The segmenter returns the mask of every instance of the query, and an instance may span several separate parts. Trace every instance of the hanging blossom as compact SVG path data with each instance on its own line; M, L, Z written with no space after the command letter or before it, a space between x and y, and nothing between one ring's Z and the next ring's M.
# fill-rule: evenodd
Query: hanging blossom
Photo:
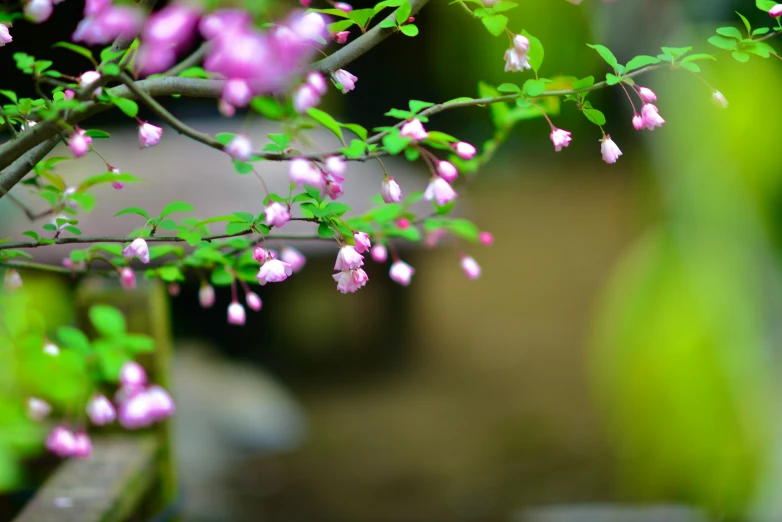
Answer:
M0 47L4 46L9 43L10 43L14 40L10 34L9 27L4 24L0 23Z
M144 14L142 9L136 6L128 5L112 5L111 0L89 0L85 1L84 16L72 36L74 42L84 42L91 45L108 44L120 36L131 38L136 36L141 30L144 20Z
M555 151L558 152L569 145L571 141L571 133L562 129L557 128L552 126L552 131L550 135L550 138L555 148Z
M343 94L355 89L355 84L358 80L358 78L347 71L341 69L336 70L333 76L336 82L341 86L341 90Z
M661 127L666 121L659 115L659 111L657 107L650 103L648 103L643 106L641 116L645 128L652 131L657 127Z
M529 58L527 55L530 47L530 43L529 39L522 35L514 35L512 42L512 46L506 50L504 57L505 63L505 72L521 72L527 69L531 69L531 65L529 63Z
M175 413L176 405L170 394L163 387L156 385L149 385L146 373L139 364L132 361L124 364L120 372L120 388L115 396L115 403L117 403L117 417L121 426L130 430L142 428L166 419Z
M391 265L389 273L390 278L399 284L407 287L410 283L415 270L410 265L400 260L398 260Z
M616 144L610 137L610 135L605 135L601 141L601 152L603 160L609 164L617 163L618 157L622 155L621 151Z
M468 278L473 280L478 278L481 273L481 269L475 259L470 256L462 256L461 261L461 266L463 270Z
M401 201L402 197L401 189L397 182L391 177L387 176L381 184L381 197L385 203L397 203Z
M147 264L150 262L149 250L147 242L142 238L137 238L122 250L123 257L131 261L134 257L138 257L141 262Z

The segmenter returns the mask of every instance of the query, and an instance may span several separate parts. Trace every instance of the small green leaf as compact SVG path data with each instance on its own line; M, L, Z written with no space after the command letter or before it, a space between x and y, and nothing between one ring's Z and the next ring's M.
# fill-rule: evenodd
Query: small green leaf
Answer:
M219 142L221 145L225 145L231 141L235 136L235 134L231 133L219 133L215 135L215 140Z
M529 61L531 67L536 74L539 71L544 59L544 48L539 39L533 36L525 30L522 30L522 34L528 39L530 43L529 50L527 54Z
M89 354L90 350L90 343L86 335L80 330L76 328L68 326L62 326L57 329L56 334L59 341L66 348L74 350L83 356Z
M504 32L507 25L508 19L506 16L500 14L497 14L481 18L482 23L493 36L500 36Z
M607 73L606 76L606 83L609 85L615 85L621 82L622 80L623 79L611 73Z
M81 230L74 226L70 225L69 225L64 228L64 230L68 231L77 236L82 234Z
M275 120L279 120L285 115L285 110L281 103L272 97L265 96L263 97L257 97L253 98L250 105L252 109L268 119ZM232 133L230 138L224 143L217 137L215 138L223 144L224 144L231 140L234 136Z
M639 55L630 60L625 67L626 72L632 71L632 70L651 65L657 64L660 62L660 58L645 55Z
M334 233L330 227L325 223L321 223L318 228L317 232L319 236L325 239L329 239L333 237Z
M122 341L125 349L134 354L141 353L146 353L153 352L155 347L154 340L149 336L137 334L129 334L124 337ZM161 272L166 268L177 268L175 267L162 267L160 271ZM174 279L167 279L163 278L164 281L170 282Z
M375 14L373 9L355 9L347 13L348 18L354 20L358 25L362 27L366 27L369 22L374 15Z
M733 38L723 36L715 35L709 38L708 42L717 47L722 49L729 50L735 50L738 46L738 42Z
M611 51L606 47L602 45L596 44L587 44L587 46L597 51L598 53L612 68L617 69L618 63L617 59Z
M362 126L358 124L352 123L346 124L341 124L343 128L346 128L351 131L358 136L361 140L366 141L368 135L368 131Z
M409 37L414 37L418 35L419 33L419 28L414 24L406 24L401 27L401 32L405 35Z
M207 79L211 77L202 67L198 66L191 66L181 71L177 76L181 77L190 78L196 78Z
M737 28L729 26L721 27L716 30L717 34L727 37L734 38L738 40L742 40L742 34Z
M111 337L119 335L125 332L126 325L124 317L116 308L106 305L94 305L89 309L88 314L91 321L96 330L102 335L106 337Z
M362 156L366 153L367 147L366 143L360 140L354 140L351 140L349 147L341 149L340 152L348 158L354 159Z
M121 70L118 64L112 63L108 63L100 68L102 73L107 76L115 76L119 75Z
M545 91L545 82L539 79L528 79L524 84L523 89L526 94L531 97L537 96L541 94Z
M756 0L756 4L757 8L766 12L767 12L777 4L777 2L773 0Z
M692 47L661 47L664 54L671 57L675 60L692 50Z
M752 36L758 36L766 34L770 32L770 29L767 27L760 27L762 28L758 28L753 31L752 32Z
M732 55L734 59L742 63L749 61L751 55L746 52L737 50L733 51Z
M503 83L496 88L498 92L515 93L519 93L521 90L519 86L515 84L507 83Z
M170 203L163 208L158 219L162 219L167 216L174 213L189 212L194 210L194 206L184 202L177 201Z
M583 111L584 116L590 121L596 125L600 126L605 125L606 121L604 114L600 111L596 109L592 108L584 108Z
M0 90L0 94L4 95L5 96L15 103L18 103L18 99L16 93L12 91L8 90Z
M410 100L409 103L410 110L414 113L417 113L427 108L434 106L435 104L430 102L426 102L415 100Z
M231 235L238 234L247 231L251 228L251 223L247 222L233 222L227 224L225 229L225 233Z
M594 84L594 76L589 76L573 82L571 87L575 90L578 90L590 87Z
M73 44L69 42L58 42L54 44L53 43L52 48L56 48L59 47L64 48L81 55L90 60L93 64L97 65L97 64L91 51L88 49L78 45Z
M407 147L410 142L410 139L405 137L400 136L399 132L395 132L384 136L382 141L384 147L390 154L394 155L398 154Z
M316 108L311 108L306 112L309 116L329 130L333 132L340 140L343 140L343 134L339 123L335 119L325 112Z
M90 129L85 132L85 135L91 137L91 138L102 139L109 138L110 134L107 132L102 130L96 129Z
M177 234L177 236L187 242L189 246L194 246L198 245L201 241L202 236L199 232L180 229Z
M124 98L116 97L112 97L111 100L120 110L130 117L136 117L138 113L138 106L135 101Z
M352 26L356 24L355 21L348 19L342 20L329 24L327 27L329 34L332 34L346 30ZM390 25L394 26L395 25L392 20Z
M713 55L703 53L699 54L694 54L686 56L681 59L681 63L701 60L711 60L716 61L716 59Z
M128 207L114 214L114 218L115 217L126 214L136 214L141 216L145 218L145 219L149 219L149 215L144 209L137 207Z
M745 27L748 35L751 35L752 31L751 25L747 18L737 11L736 12L736 13L741 19L744 24Z
M37 242L39 240L39 236L37 232L31 230L29 231L22 232L24 233L22 234L31 238L35 241Z
M384 19L384 20L380 22L379 27L382 28L388 28L397 27L397 26L396 22L392 19Z
M412 6L409 1L405 1L395 12L395 19L397 24L401 25L405 23L408 19L410 15Z

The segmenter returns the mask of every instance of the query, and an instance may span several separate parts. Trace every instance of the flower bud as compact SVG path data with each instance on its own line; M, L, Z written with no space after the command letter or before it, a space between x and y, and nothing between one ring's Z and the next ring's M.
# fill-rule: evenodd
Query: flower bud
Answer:
M12 268L8 268L5 273L4 280L4 288L9 291L14 291L22 287L23 284L22 279L18 271Z
M632 119L632 123L635 130L642 130L644 127L644 123L643 118L640 114L635 113Z
M306 257L296 249L291 247L286 247L282 249L280 256L280 260L290 265L293 273L300 272L306 263Z
M8 26L4 25L5 24L0 23L0 47L12 42L13 38L11 36L9 31Z
M253 94L249 84L244 79L230 79L225 82L222 92L221 99L227 103L235 107L243 107L247 106L252 98Z
M273 202L264 209L265 222L267 225L279 228L285 225L291 218L289 209L284 205L278 202Z
M341 44L345 44L350 33L350 31L344 30L346 31L341 31L337 32L332 35L336 43Z
M81 158L89 152L90 148L91 139L87 136L83 130L78 130L71 134L68 140L68 146L73 154L74 158Z
M343 176L347 168L345 161L341 157L337 156L329 156L326 160L325 165L327 172L335 177L339 182L344 181Z
M355 248L356 252L361 253L367 252L371 247L370 239L368 234L363 232L357 232L354 234Z
M139 126L138 133L140 148L146 148L154 146L158 144L162 136L163 130L162 128L151 124L147 122L145 122Z
M402 194L401 189L397 182L393 178L389 177L382 182L381 187L381 194L382 198L385 203L396 203L400 202L402 198Z
M328 90L328 85L326 80L321 73L315 71L309 72L306 78L306 82L318 95L322 96L326 94Z
M169 417L175 413L176 407L175 402L168 391L158 385L154 385L144 392L148 409L148 413L152 421L160 421Z
M48 403L41 399L32 397L27 400L27 413L29 418L37 422L41 422L43 420L51 413L52 409Z
M408 286L415 271L411 266L400 260L392 264L389 274L392 280L404 286Z
M406 229L411 228L412 224L407 218L401 217L403 218L399 218L396 222L396 226L401 229Z
M718 91L714 91L712 95L712 101L715 106L722 108L728 108L728 102L722 93Z
M112 403L104 395L96 394L91 398L86 407L86 412L93 424L100 426L108 424L114 421L116 417L116 411Z
M381 244L377 244L371 248L371 255L374 261L381 263L387 261L387 248Z
M409 138L415 142L421 141L428 138L428 133L425 129L421 121L417 119L409 121L402 125L400 132L400 136Z
M118 420L121 426L126 429L132 430L148 426L152 423L153 419L151 414L149 401L146 392L140 391L119 402L118 416Z
M486 246L490 246L493 243L494 239L492 234L488 232L482 231L479 235L479 240L482 244Z
M68 457L73 454L76 444L75 436L71 431L63 426L56 426L50 433L46 441L46 448L51 452L60 457Z
M473 258L469 256L464 256L461 260L461 265L463 270L469 279L476 279L480 276L481 272L481 268Z
M74 435L74 444L71 456L78 458L85 459L89 457L92 451L92 444L91 440L87 434L83 432L79 432Z
M234 107L223 99L221 98L218 102L218 111L225 117L229 118L234 116L236 111Z
M353 10L352 6L344 2L338 2L334 4L334 7L343 11L347 13Z
M344 94L355 89L355 84L359 78L342 69L338 69L334 74L334 77L338 84L342 85L341 89Z
M136 284L135 275L132 269L125 267L120 270L119 275L119 281L124 290L133 290Z
M101 76L99 72L92 70L94 71L88 71L82 74L79 78L79 83L82 88L84 88L94 83L99 80ZM102 89L103 88L99 87L93 91L93 95L99 95L102 93Z
M120 369L119 381L122 386L130 388L136 388L145 386L147 382L147 376L143 367L135 361L126 361Z
M199 290L199 303L202 308L209 308L213 306L215 301L215 292L214 287L206 282L203 282Z
M244 162L248 161L252 155L252 144L250 140L246 135L238 134L229 142L225 145L223 150L233 158L233 159Z
M41 23L47 20L51 15L53 11L53 6L51 0L30 0L24 4L23 11L26 17L34 23Z
M147 243L143 238L137 238L124 248L122 253L125 258L131 260L135 257L138 257L142 263L148 264L150 262L149 251Z
M253 259L259 263L262 264L266 261L267 257L267 253L266 252L262 247L258 246L254 249L253 254Z
M602 158L606 163L611 164L616 163L618 157L622 155L621 151L609 135L605 135L602 140L601 147Z
M641 87L637 90L639 95L644 102L649 103L656 101L657 97L655 93L650 89L646 87Z
M317 188L325 188L325 180L322 171L314 165L311 161L301 158L296 158L291 161L289 165L289 177L290 181L299 185L308 185Z
M770 16L776 18L782 16L782 4L777 4L770 8L769 13Z
M237 302L232 302L228 308L228 323L235 325L244 325L246 320L245 310L243 306Z
M172 282L167 285L167 289L168 293L171 297L176 297L180 294L181 290L181 285L177 282Z
M445 179L438 177L432 179L424 192L423 198L429 201L434 200L438 206L446 205L455 199L457 195L450 185Z
M447 161L439 161L437 164L437 172L441 178L448 182L448 183L452 183L456 179L458 175L458 171L456 167L451 163Z
M458 142L453 146L456 153L461 159L468 160L472 159L476 153L476 148L472 145L466 142Z
M60 349L57 345L50 341L46 341L42 349L42 352L47 355L54 357L60 356Z
M262 302L259 296L251 291L246 294L246 301L249 308L255 311L260 311L262 307Z

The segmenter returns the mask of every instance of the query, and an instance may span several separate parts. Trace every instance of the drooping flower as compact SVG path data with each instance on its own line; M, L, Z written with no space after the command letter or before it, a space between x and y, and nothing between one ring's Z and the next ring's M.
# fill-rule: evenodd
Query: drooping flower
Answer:
M52 409L48 402L38 398L30 397L27 402L27 414L29 418L37 422L44 420L51 413Z
M258 246L253 250L253 259L259 263L262 264L265 262L268 256L266 251L262 248L262 247Z
M343 31L339 31L335 33L332 35L336 43L341 44L345 44L350 33L350 31L345 30Z
M74 447L71 456L77 458L85 459L89 457L92 451L92 443L90 438L85 432L77 432L74 436Z
M154 421L150 412L150 406L147 395L143 390L136 390L123 400L119 401L118 416L118 421L123 428L131 430L142 428L150 425Z
M5 24L0 23L0 47L12 42L13 39L10 33L8 26L4 25Z
M712 101L717 107L724 108L728 108L728 102L724 95L719 91L714 91L712 95Z
M389 273L392 280L404 286L408 286L415 271L410 265L400 260L398 260L391 265Z
M782 16L782 4L777 4L775 5L769 9L769 15L772 17L777 18L781 16Z
M162 136L163 132L162 128L151 124L147 122L143 122L138 129L138 133L140 148L147 148L158 144Z
M198 29L202 36L207 40L211 40L229 34L248 30L251 26L253 21L251 14L245 10L241 9L218 9L202 18L199 23Z
M246 300L247 306L251 309L255 311L260 311L262 306L262 302L259 296L251 291L246 294Z
M68 457L72 455L75 448L76 443L74 434L68 429L63 426L56 426L50 433L46 441L46 448L51 452L60 457Z
M227 103L234 107L243 107L247 106L252 98L253 94L249 85L244 79L234 78L226 81L221 94L221 98Z
M135 275L132 269L128 267L123 267L119 272L119 280L122 287L126 290L130 290L134 289L136 284Z
M290 29L294 33L300 38L304 40L318 40L323 37L327 36L327 32L326 23L323 17L318 13L313 12L302 15L295 14L288 25Z
M199 22L200 14L196 8L183 2L174 2L151 15L145 24L140 38L141 42L136 59L137 64L143 74L151 74L161 72L173 65L176 60L177 53L186 49L190 44L195 34L195 30ZM234 76L226 75L229 79Z
M4 288L9 291L14 291L22 287L23 283L21 277L19 273L16 269L12 268L8 268L5 273L4 278Z
M325 187L325 180L322 171L310 161L302 158L296 158L289 163L289 175L290 181L299 185L307 185L321 189Z
M101 76L99 72L92 70L94 71L88 71L82 74L79 78L79 83L82 89L94 83L99 80ZM93 95L100 95L102 92L102 88L99 87L93 91Z
M256 277L258 280L260 285L264 286L266 284L272 282L282 282L293 273L291 265L281 260L273 259L268 259L261 267Z
M605 135L601 141L601 151L603 160L609 164L617 163L618 157L622 155L621 151L613 140L611 139L609 135Z
M281 252L280 257L282 261L290 265L293 273L300 272L306 263L306 257L296 249L292 247L284 247Z
M481 272L481 268L473 258L469 256L463 256L461 260L461 266L463 270L469 279L476 279L480 276Z
M322 96L326 94L328 90L328 85L326 80L321 73L316 71L312 71L307 74L306 80L306 84L313 88L317 94Z
M400 136L410 138L414 142L418 142L428 138L428 133L425 129L421 121L417 119L412 120L407 122L401 127Z
M363 266L363 256L358 252L356 248L350 245L346 245L340 248L334 267L334 271L342 271L353 270Z
M661 127L665 122L665 121L659 114L658 108L652 104L648 103L643 106L642 111L642 115L644 126L649 130L653 130L657 127Z
M87 137L83 129L78 129L72 133L68 140L68 146L72 153L74 158L80 158L87 154L90 150L91 138Z
M527 69L531 69L531 65L529 63L529 59L526 53L520 52L515 46L506 50L504 56L505 63L504 72L521 72Z
M424 192L423 198L429 201L434 200L438 206L442 206L454 200L457 195L449 183L444 179L440 177L435 177L430 182Z
M368 281L368 277L364 269L358 268L359 269L343 271L332 275L333 279L337 282L337 290L344 294L348 293L352 293L365 286Z
M489 246L493 243L494 239L492 234L488 232L484 231L482 231L479 235L479 241L484 245Z
M657 97L655 93L650 89L646 87L639 87L638 92L639 95L644 102L649 103L656 101Z
M114 5L104 0L86 1L85 10L85 17L78 25L72 36L72 40L76 42L84 42L91 45L106 44L120 36L133 37L139 33L143 25L144 19L143 11L136 6L122 5Z
M53 3L49 0L30 0L24 4L23 11L27 18L34 23L41 23L47 20L51 15L53 11Z
M218 101L218 111L224 116L229 118L234 116L236 111L234 107L221 98Z
M439 161L437 164L437 172L439 176L449 183L452 183L456 179L458 175L458 171L456 167L451 163L447 161Z
M401 189L397 182L392 177L388 177L381 183L381 194L382 198L385 203L396 203L401 201L402 197Z
M321 100L320 96L310 84L302 84L293 92L292 101L294 109L298 114L305 114L307 110L318 105Z
M357 82L358 78L350 73L342 69L338 69L334 74L334 77L337 83L341 85L341 89L344 94L355 89L355 83Z
M381 263L387 261L387 248L382 244L377 244L371 248L371 255L374 261Z
M343 176L346 171L347 167L346 162L341 157L337 156L330 156L326 158L325 165L327 172L331 175L336 177L337 181L345 181Z
M152 385L144 393L146 399L148 410L148 414L153 422L163 420L169 417L175 413L176 407L175 403L169 392L159 385Z
M129 361L124 363L120 370L119 381L122 386L133 389L145 386L147 383L147 374L143 367L135 361Z
M125 258L131 260L135 257L138 257L141 262L147 265L150 261L149 251L147 242L142 238L137 238L123 249L122 253Z
M225 145L223 150L233 158L233 159L244 162L248 161L252 155L252 144L249 138L245 135L241 134L237 134Z
M354 234L355 248L356 252L360 253L364 253L370 250L371 246L370 239L368 234L363 232L357 232Z
M246 320L246 313L244 308L239 302L233 301L229 306L227 310L227 319L229 324L237 325L241 326L245 324Z
M476 148L472 145L466 142L458 142L453 146L456 153L461 159L468 160L472 159L476 153Z
M352 11L353 9L351 5L344 2L338 2L334 4L334 7L343 11L347 13L348 12Z
M643 117L637 113L635 113L632 119L632 123L635 130L639 130L639 131L643 129L645 125L644 122Z
M571 133L562 129L552 128L552 131L550 135L550 138L555 148L555 151L558 152L569 145L571 141Z
M202 308L210 308L214 305L215 299L215 291L213 286L209 284L204 281L201 285L199 291L199 303Z
M286 224L291 218L289 210L286 206L278 202L273 202L265 208L264 212L265 218L265 224L279 228Z
M86 412L93 424L100 426L112 423L116 418L116 411L112 403L103 394L96 394L91 398L86 407Z

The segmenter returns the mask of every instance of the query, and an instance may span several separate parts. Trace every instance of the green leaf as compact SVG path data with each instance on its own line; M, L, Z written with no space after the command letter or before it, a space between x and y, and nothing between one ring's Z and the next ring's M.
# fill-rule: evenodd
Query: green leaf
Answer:
M224 266L220 266L213 270L210 278L213 285L218 286L228 286L232 284L234 279L231 273L230 274Z
M756 0L756 4L757 8L766 12L767 12L776 5L777 2L772 0Z
M737 50L733 51L732 55L734 59L742 63L749 61L751 55L746 52Z
M91 350L90 343L86 335L80 330L76 328L68 326L62 326L57 329L56 335L62 346L75 351L84 356L88 355Z
M611 51L606 47L602 45L596 44L587 44L587 46L597 51L598 53L612 68L617 69L618 63L617 59Z
M429 102L425 102L417 100L410 100L409 103L410 110L414 113L417 113L427 108L434 106L436 104Z
M590 87L594 84L594 76L589 76L573 82L571 87L575 90L578 90Z
M751 25L747 18L737 11L736 12L736 13L741 19L744 24L745 27L748 35L751 35L752 31Z
M91 51L84 47L67 42L58 42L54 44L53 43L52 48L56 48L59 47L64 48L81 55L88 59L95 65L97 64Z
M738 40L742 40L742 34L737 28L729 26L721 27L716 30L717 34L727 37L734 38Z
M190 231L186 229L180 229L177 234L177 236L187 242L189 246L194 246L198 245L201 241L202 236L199 232L195 231Z
M89 309L88 314L91 321L96 330L103 336L107 337L111 337L119 335L125 332L126 327L124 317L116 308L106 305L94 305Z
M775 52L773 48L769 45L763 42L757 42L743 48L744 51L750 53L760 56L764 58L768 58Z
M357 23L355 21L348 19L342 20L329 24L327 27L329 34L332 34L346 30ZM391 23L392 26L395 25L392 21Z
M39 240L39 236L37 232L31 230L29 231L22 232L24 233L22 234L31 238L35 241L37 242Z
M405 23L408 19L410 15L411 11L411 5L408 0L401 5L399 7L395 12L395 19L397 24L401 25Z
M508 19L507 17L501 14L497 14L481 18L482 23L493 36L500 36L504 32L507 25Z
M163 208L158 219L162 219L167 216L174 213L189 212L194 210L194 206L184 202L176 201L170 203Z
M96 129L90 129L85 132L85 135L91 137L91 138L102 139L109 138L110 134L107 132L102 130Z
M107 172L105 173L89 177L82 181L78 186L78 191L81 192L93 186L104 183L111 183L115 182L126 183L134 183L140 181L136 176L126 173L115 174L112 172Z
M406 24L400 28L401 32L405 35L409 37L414 37L418 35L419 33L419 28L414 24Z
M196 78L207 79L211 76L200 66L191 66L181 71L177 76L181 77L190 78Z
M137 207L128 207L122 210L113 215L115 217L126 214L136 214L141 216L145 218L145 219L149 219L149 215L144 209Z
M606 121L604 114L600 111L596 109L592 108L584 108L583 111L584 116L590 121L595 124L600 126L605 125Z
M241 175L245 175L253 171L253 167L250 163L246 163L239 160L233 160L233 164L235 169L237 173Z
M265 96L263 97L257 97L253 98L250 104L251 108L266 118L273 120L280 120L285 114L285 110L281 103L272 97ZM227 143L230 139L223 143L223 144ZM234 135L230 134L232 139Z
M661 47L664 54L671 57L675 60L692 50L692 47Z
M339 123L335 119L325 112L316 108L311 108L306 112L309 116L329 130L333 132L340 140L343 140L343 134Z
M329 239L333 237L334 233L330 227L325 223L321 223L318 228L317 232L319 236L325 239Z
M180 268L176 266L172 265L167 265L159 268L157 272L160 278L165 282L184 281L185 279Z
M8 90L0 90L0 94L4 95L5 96L15 103L18 103L18 99L16 93L12 91Z
M112 51L112 46L108 46L102 50L100 54L100 58L101 62L105 62L109 61L114 60L121 57L125 54L125 50L116 51Z
M466 240L473 242L477 242L480 234L480 229L475 224L468 220L459 218L460 219L453 219L446 224L446 229Z
M544 58L544 48L539 39L533 36L525 30L522 30L522 34L530 41L530 46L527 54L529 61L529 63L535 73L537 73L542 65Z
M699 66L695 63L690 62L686 62L680 64L681 67L692 72L697 73L701 72L701 70Z
M131 359L126 353L113 343L99 340L95 344L95 350L98 355L100 368L103 376L107 381L112 382L118 381L122 366Z
M116 76L120 74L121 70L118 64L112 63L108 63L100 68L102 73L107 76Z
M125 349L134 354L141 353L147 353L154 352L155 344L153 339L149 336L137 334L129 334L124 337L122 341ZM165 268L172 268L170 267L162 267Z
M716 61L716 59L713 55L703 53L699 54L694 54L686 56L681 59L681 63L701 60L707 60L705 59Z
M352 209L350 206L340 202L331 202L324 207L324 211L326 212L326 215L331 214L335 214L339 216Z
M64 228L64 230L68 231L77 236L82 234L81 230L74 226L70 225L69 225Z
M507 83L503 83L496 88L498 92L515 93L519 93L521 90L519 86L515 84Z
M219 133L215 135L215 140L219 142L220 144L225 145L231 141L235 136L235 134L231 133Z
M116 96L111 98L112 103L113 103L123 112L130 117L136 117L138 113L138 106L135 101L124 98L116 97Z
M623 79L611 73L607 73L606 76L606 83L609 85L615 85L621 82L622 80Z
M346 124L341 124L343 128L346 128L351 131L358 136L361 140L366 141L368 135L368 131L362 126L358 124L352 123Z
M770 32L770 29L767 27L760 27L762 28L758 28L753 31L752 32L752 36L758 36L766 34Z
M233 222L227 224L225 229L225 233L230 235L237 234L247 231L251 228L251 223L247 222Z
M708 42L717 47L722 49L729 50L734 50L738 48L738 43L735 39L723 36L715 35L708 38Z
M391 19L384 19L384 20L380 22L379 27L382 28L388 28L397 27L395 20Z
M373 9L355 9L347 13L347 17L353 20L360 26L365 28L371 19L375 14Z
M340 152L348 158L353 159L358 158L362 156L366 153L367 147L366 143L360 140L355 140L351 140L349 147L340 149Z
M396 109L392 109L383 115L395 118L402 119L412 119L415 115L413 112Z
M639 55L630 60L625 67L626 72L643 67L650 65L658 64L661 60L659 58L645 55Z
M397 131L384 136L382 142L384 147L390 154L394 155L398 154L404 150L410 142L410 138L400 136L399 132Z
M526 94L531 97L537 96L541 94L545 91L545 81L538 79L528 79L524 84L523 89Z

